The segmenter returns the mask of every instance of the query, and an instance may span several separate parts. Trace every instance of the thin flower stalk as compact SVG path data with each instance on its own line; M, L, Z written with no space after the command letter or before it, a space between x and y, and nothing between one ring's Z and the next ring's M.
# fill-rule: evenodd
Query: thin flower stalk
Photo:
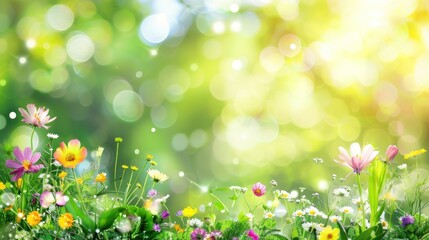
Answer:
M362 214L362 224L361 226L364 231L366 229L365 212L365 205L363 199L363 194L362 187L361 183L360 174L356 174L357 179L357 183L360 197L361 210Z

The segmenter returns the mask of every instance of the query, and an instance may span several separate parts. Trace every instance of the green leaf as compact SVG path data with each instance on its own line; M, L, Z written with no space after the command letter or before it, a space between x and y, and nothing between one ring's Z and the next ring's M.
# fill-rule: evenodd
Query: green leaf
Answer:
M217 201L213 203L214 208L215 207L220 211L224 210L224 206L221 202Z
M289 239L284 236L279 234L271 234L268 236L274 236L278 239L283 240L287 240Z
M70 213L75 217L79 217L82 221L83 228L90 232L94 232L96 227L96 225L94 221L90 218L89 219L88 215L83 212L80 208L74 201L72 197L71 196L65 206L68 212Z
M382 228L381 224L378 224L378 225L371 227L364 231L357 237L356 236L355 240L379 240L383 238L383 236L388 232Z
M127 208L123 207L117 207L103 212L99 217L98 222L98 229L100 229L102 231L107 229L111 227L116 219L119 215L121 213Z
M346 232L344 228L340 222L337 222L337 225L340 231L340 239L343 240L348 240L348 237Z

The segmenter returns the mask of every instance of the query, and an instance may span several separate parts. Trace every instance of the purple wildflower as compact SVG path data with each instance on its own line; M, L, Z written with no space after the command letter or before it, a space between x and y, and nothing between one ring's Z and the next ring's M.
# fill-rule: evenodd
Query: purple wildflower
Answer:
M157 232L161 232L161 228L159 224L154 224L153 229L153 230Z
M250 229L252 230L249 230L247 236L251 238L253 240L259 240L259 237L254 230Z
M147 197L150 198L154 198L157 194L157 190L153 189L150 189L147 194Z
M196 228L191 234L191 240L203 240L206 236L207 234L205 230L201 228Z
M180 217L183 216L183 212L184 211L180 210L176 212L176 216Z
M401 222L401 224L404 228L405 227L414 223L415 220L413 216L409 215L405 216L400 218Z
M165 219L169 217L170 215L168 211L164 210L161 214L161 216L160 214L161 218Z
M19 147L15 147L14 152L14 154L16 158L19 162L18 162L11 160L7 160L5 165L9 168L15 169L9 174L14 175L11 180L14 182L16 181L24 175L24 173L37 173L40 169L44 167L42 164L37 164L39 165L34 164L40 159L41 153L37 152L33 154L31 149L28 147L24 149L23 153Z
M262 183L258 182L257 183L253 185L252 190L255 196L259 197L264 195L266 191L266 187Z

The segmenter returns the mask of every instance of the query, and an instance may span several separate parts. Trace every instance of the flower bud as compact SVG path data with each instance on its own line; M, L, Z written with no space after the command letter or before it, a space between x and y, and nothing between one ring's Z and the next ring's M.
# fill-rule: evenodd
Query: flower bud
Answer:
M386 153L386 157L387 157L386 161L389 162L393 161L393 160L397 154L399 150L396 146L397 145L391 145L387 148Z

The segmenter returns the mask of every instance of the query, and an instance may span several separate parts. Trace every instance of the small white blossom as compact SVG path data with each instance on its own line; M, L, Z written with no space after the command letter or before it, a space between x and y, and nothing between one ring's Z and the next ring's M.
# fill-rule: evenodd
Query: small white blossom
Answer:
M203 226L203 222L199 219L195 218L193 218L189 220L189 226L190 226L194 228L201 228Z
M405 163L400 165L399 164L398 169L402 170L406 170L407 168L407 164Z
M47 136L49 139L56 139L60 136L58 134L50 133L48 133Z

